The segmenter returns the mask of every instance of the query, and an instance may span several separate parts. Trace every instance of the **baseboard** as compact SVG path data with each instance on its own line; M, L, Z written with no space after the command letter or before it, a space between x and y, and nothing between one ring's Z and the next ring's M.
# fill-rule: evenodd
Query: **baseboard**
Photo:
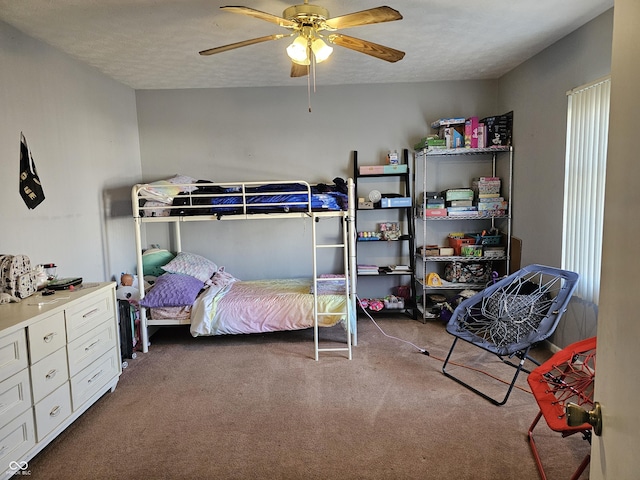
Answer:
M554 354L558 352L562 349L548 340L545 340L546 347Z

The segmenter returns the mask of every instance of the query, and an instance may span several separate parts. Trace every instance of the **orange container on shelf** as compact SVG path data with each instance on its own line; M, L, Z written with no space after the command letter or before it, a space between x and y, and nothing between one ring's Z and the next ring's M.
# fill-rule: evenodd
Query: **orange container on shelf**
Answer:
M461 256L461 248L466 245L475 245L475 238L468 237L448 236L448 243L450 248L451 246L454 250L454 256Z

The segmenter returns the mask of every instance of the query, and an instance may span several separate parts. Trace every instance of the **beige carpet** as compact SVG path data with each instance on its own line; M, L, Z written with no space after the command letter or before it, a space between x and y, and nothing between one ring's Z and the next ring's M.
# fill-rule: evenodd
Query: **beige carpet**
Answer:
M527 430L538 410L531 394L516 389L505 406L497 407L442 375L441 366L452 340L439 322L424 325L414 320L388 318L378 321L385 332L428 350L432 356L425 356L408 344L384 336L368 319L359 319L359 343L350 362L342 353L325 353L317 363L313 358L312 331L288 332L262 335L191 338L186 328L165 328L152 337L150 352L130 361L115 392L107 394L29 464L32 479L388 479L540 479L527 440ZM550 479L568 478L590 447L587 442L575 436L564 440L542 422L537 437ZM461 352L469 351L472 364L507 380L514 372L494 356L463 343ZM478 387L494 383L501 392L507 388L484 375L471 372ZM343 332L336 328L320 330L325 339L343 338ZM545 359L549 352L539 350L536 355ZM526 374L518 384L526 389Z

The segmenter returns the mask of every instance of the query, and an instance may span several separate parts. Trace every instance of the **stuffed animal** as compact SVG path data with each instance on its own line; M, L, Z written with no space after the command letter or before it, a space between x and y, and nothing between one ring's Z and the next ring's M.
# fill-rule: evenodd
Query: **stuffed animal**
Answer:
M120 300L127 300L131 302L138 301L140 296L139 290L135 284L137 284L135 276L127 273L123 273L120 279L120 283L116 290L116 298Z
M122 273L119 284L116 290L116 298L120 300L127 300L131 302L136 302L140 299L139 283L136 275L126 273ZM145 291L151 286L148 282L143 280Z

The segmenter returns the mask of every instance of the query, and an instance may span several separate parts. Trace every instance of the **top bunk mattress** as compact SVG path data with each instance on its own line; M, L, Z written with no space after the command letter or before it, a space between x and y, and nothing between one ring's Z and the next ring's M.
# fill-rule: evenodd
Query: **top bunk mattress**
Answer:
M335 211L344 211L348 209L349 200L346 182L339 178L334 179L334 184L318 184L312 185L303 181L287 181L216 183L205 180L196 180L189 177L177 176L172 179L134 186L132 196L135 217L207 216L242 215L276 213Z

